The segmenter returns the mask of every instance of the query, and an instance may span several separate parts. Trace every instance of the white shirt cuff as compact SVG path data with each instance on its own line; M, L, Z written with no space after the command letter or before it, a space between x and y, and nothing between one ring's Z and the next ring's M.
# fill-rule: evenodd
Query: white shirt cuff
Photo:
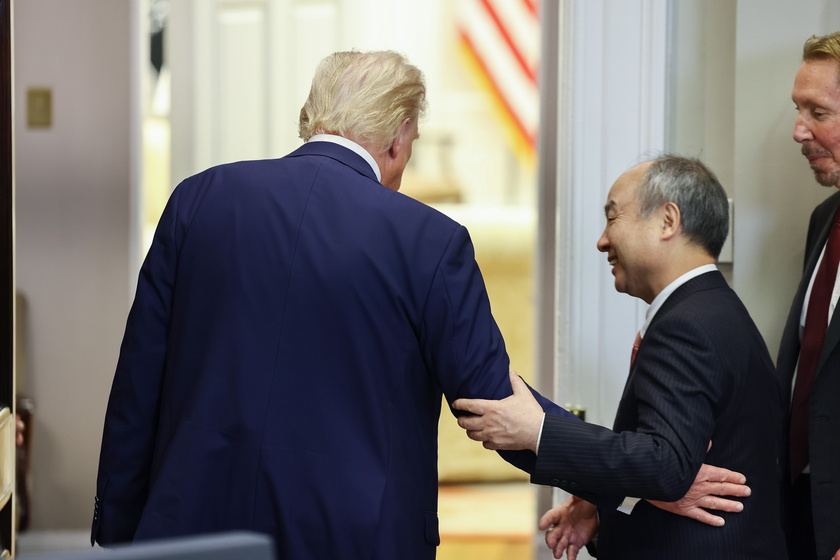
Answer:
M538 455L541 439L542 433L545 421L545 414L544 412L542 419L538 434L536 447L537 453Z
M629 515L632 511L635 506L641 499L632 497L626 497L622 502L617 509L618 511Z

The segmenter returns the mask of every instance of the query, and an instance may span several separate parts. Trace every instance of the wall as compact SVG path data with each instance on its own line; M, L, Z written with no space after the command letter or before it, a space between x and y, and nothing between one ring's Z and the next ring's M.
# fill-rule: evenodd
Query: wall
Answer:
M813 0L794 2L783 0L738 0L737 17L734 117L734 177L736 208L734 250L734 287L744 301L765 338L772 355L776 354L782 330L803 266L804 239L811 210L822 200L836 191L818 185L792 137L795 113L790 96L795 74L800 65L802 45L807 38L840 30L840 4L834 0Z
M32 432L33 488L32 529L90 527L102 421L129 301L130 101L130 4L128 0L27 0L15 2L14 25L15 44L17 284L27 301L26 326L23 340L27 355L25 371L19 372L19 388L35 399L36 411ZM45 130L26 129L24 93L30 87L52 87L54 126Z

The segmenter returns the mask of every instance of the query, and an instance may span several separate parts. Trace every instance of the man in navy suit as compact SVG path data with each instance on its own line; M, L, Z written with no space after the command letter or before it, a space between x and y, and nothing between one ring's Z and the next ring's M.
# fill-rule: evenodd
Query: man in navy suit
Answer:
M508 358L465 227L398 191L426 101L422 73L392 52L343 52L328 57L320 64L299 119L303 146L282 159L224 164L186 179L173 191L142 269L120 353L105 419L92 538L103 544L241 529L273 535L280 559L430 560L439 544L437 509L437 428L443 394L450 401L464 397L503 398L511 394ZM536 456L530 450L505 456L520 468L532 470ZM572 415L538 397L555 415Z
M783 473L779 462L783 434L780 392L770 355L748 312L714 265L728 231L727 195L713 174L697 160L667 156L635 166L620 177L611 188L605 208L607 223L597 248L608 255L617 290L642 299L650 305L612 430L544 413L514 381L514 397L500 401L458 400L453 407L483 415L458 419L469 435L492 449L530 449L539 453L531 482L559 487L575 495L542 517L539 527L549 530L545 539L557 558L566 550L573 559L581 547L597 536L598 558L765 559L787 558L780 509ZM717 527L667 512L670 506L655 502L679 499L691 487L704 461L744 473L752 491L739 513L721 512L725 524ZM654 502L624 499L634 495Z

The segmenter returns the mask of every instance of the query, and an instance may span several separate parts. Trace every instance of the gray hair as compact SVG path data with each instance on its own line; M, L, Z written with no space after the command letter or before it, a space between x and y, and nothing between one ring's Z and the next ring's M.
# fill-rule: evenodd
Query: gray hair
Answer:
M664 155L654 160L646 172L638 189L639 205L639 215L644 218L649 216L658 208L668 202L673 202L680 210L683 233L694 243L702 247L714 258L718 257L728 233L729 225L727 195L714 173L698 160L674 155Z
M403 55L390 51L376 51L366 52L351 51L335 53L325 58L317 67L309 95L300 113L299 136L306 142L315 134L324 133L338 134L362 143L370 143L381 150L387 149L398 134L401 124L407 119L418 120L426 108L424 77L420 70L407 62Z

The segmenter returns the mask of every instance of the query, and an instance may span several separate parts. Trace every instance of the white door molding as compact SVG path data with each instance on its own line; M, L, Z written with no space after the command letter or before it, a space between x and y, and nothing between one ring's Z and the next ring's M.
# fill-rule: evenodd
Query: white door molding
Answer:
M544 62L560 68L542 68L543 80L558 80L554 83L543 82L539 182L541 206L552 207L557 214L541 209L539 258L542 269L538 274L542 313L538 318L540 390L552 394L557 403L585 407L588 421L610 426L624 385L633 338L643 319L646 305L641 301L616 292L605 255L598 252L595 245L604 225L603 205L612 182L627 168L664 149L668 88L667 83L669 0L629 0L617 3L604 0L561 0L555 13L543 4ZM543 553L544 543L537 547L541 559Z

